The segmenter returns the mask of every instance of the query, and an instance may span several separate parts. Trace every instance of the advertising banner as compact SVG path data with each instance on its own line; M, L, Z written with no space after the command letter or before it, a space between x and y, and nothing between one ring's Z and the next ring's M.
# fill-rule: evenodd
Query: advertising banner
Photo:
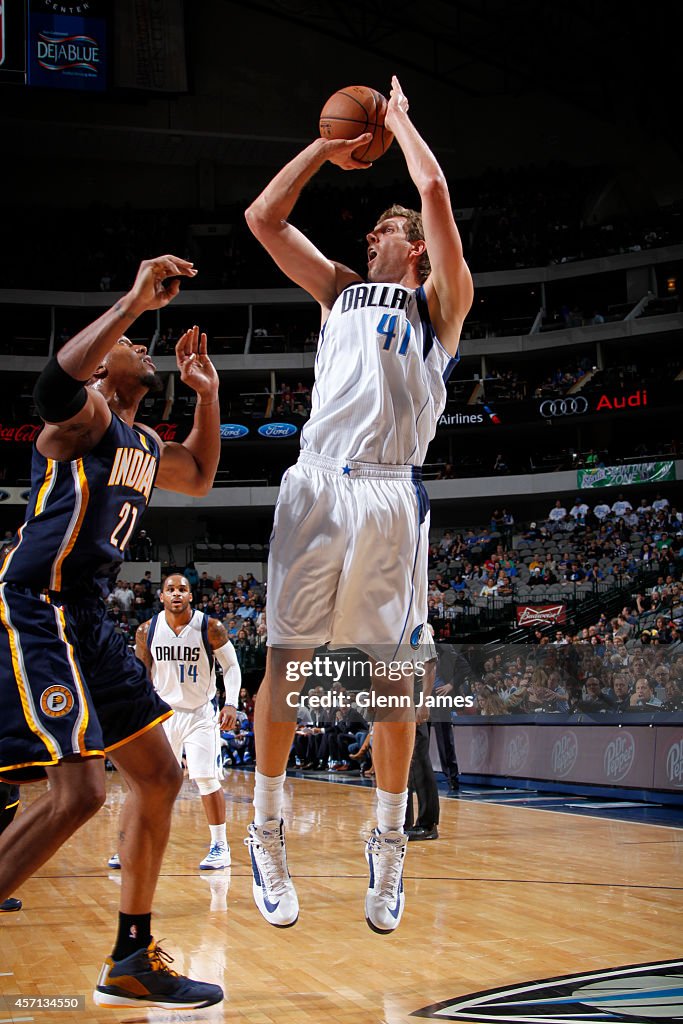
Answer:
M490 394L485 388L484 404L468 404L450 399L439 419L438 426L440 430L460 431L471 429L481 430L499 426L509 427L515 424L542 422L569 426L614 419L642 417L650 413L661 414L680 405L683 394L683 382L651 386L647 389L636 387L618 392L599 391L569 395L555 394L519 400L501 396L493 389Z
M36 439L42 427L42 424L27 422L20 424L9 426L0 422L0 442L11 443L23 443L32 444Z
M675 480L675 467L674 460L666 461L624 465L577 471L577 482L580 489L604 487L621 487L636 484L671 481Z
M656 730L656 745L655 774L654 779L655 787L664 790L669 789L683 791L683 726L668 728L660 728Z
M566 622L566 604L545 604L543 605L516 605L517 626L532 628L539 626L543 626Z
M30 0L28 24L28 85L60 89L103 91L107 84L107 28L106 17L108 5L104 0L82 0L78 2L57 2L53 0Z
M674 789L683 788L683 729L609 726L551 725L511 725L457 726L453 731L460 771L467 774L493 775L623 787Z

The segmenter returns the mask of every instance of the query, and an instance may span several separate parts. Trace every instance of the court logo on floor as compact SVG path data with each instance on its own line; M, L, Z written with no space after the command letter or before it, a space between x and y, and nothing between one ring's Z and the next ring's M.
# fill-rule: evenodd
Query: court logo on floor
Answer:
M683 1019L683 959L630 966L603 971L572 975L477 993L432 1005L414 1012L412 1016L447 1021L476 1021L485 1024L550 1024L575 1024L579 1021L623 1024L644 1021L662 1023Z

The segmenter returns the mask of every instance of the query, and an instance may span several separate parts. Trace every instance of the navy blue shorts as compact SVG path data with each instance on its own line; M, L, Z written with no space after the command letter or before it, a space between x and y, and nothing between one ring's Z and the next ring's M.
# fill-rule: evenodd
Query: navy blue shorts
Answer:
M104 756L171 715L172 711L154 690L144 666L138 661L107 614L104 602L91 597L62 604L10 584L0 585L0 780L21 782L44 778L44 767L74 756Z

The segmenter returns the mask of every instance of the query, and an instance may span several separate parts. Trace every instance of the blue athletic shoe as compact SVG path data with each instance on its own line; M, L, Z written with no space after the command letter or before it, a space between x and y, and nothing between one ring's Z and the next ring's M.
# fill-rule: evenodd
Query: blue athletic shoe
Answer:
M370 873L368 890L365 901L365 914L367 923L373 931L383 934L391 932L397 928L403 913L405 902L403 883L403 867L407 846L408 838L404 833L397 831L388 831L380 834L375 828L366 846L365 853Z
M113 961L110 957L106 959L93 994L94 1003L106 1007L141 1006L169 1009L195 1009L213 1005L223 1000L223 990L217 985L195 981L172 970L168 965L174 960L152 940L149 946L119 961Z
M244 840L250 851L253 875L252 891L255 902L262 916L271 924L277 927L290 927L296 923L299 913L298 899L288 871L287 864L283 822L272 819L259 828L253 823L248 826L248 837Z
M22 909L22 901L17 898L9 898L0 903L0 912L15 912Z

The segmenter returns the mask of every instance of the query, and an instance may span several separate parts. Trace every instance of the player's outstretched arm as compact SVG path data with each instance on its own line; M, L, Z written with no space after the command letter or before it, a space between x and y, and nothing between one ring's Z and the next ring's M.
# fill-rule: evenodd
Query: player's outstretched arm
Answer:
M109 424L111 413L104 397L83 385L93 376L107 354L134 321L145 311L160 308L170 302L179 291L179 277L193 277L196 273L191 263L171 255L141 262L134 284L128 293L101 316L74 336L46 366L39 377L34 390L34 399L39 413L47 425L40 437L39 448L44 454L54 458L71 457L61 453L61 438L70 434L68 448L81 439L90 446L96 444Z
M340 291L351 281L360 279L358 275L326 258L307 237L290 223L288 219L304 186L328 160L345 170L364 169L371 166L352 157L353 150L372 138L368 133L352 140L335 140L317 139L302 151L279 172L246 211L245 215L249 228L284 273L317 300L325 311L329 311Z
M176 347L176 358L182 381L197 393L193 427L187 438L181 443L166 443L161 446L161 455L156 484L160 488L193 496L205 496L212 488L220 457L220 412L218 392L219 382L218 375L207 353L207 336L196 326L183 334Z
M410 175L420 194L425 240L432 270L425 286L431 317L439 339L450 354L454 356L457 350L462 324L472 304L473 298L473 287L471 275L463 256L462 243L453 215L447 182L436 158L420 135L408 116L408 102L397 78L393 75L391 92L385 122L386 127L393 132L404 154Z

